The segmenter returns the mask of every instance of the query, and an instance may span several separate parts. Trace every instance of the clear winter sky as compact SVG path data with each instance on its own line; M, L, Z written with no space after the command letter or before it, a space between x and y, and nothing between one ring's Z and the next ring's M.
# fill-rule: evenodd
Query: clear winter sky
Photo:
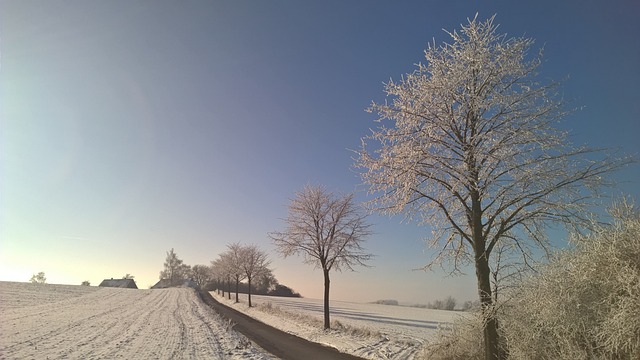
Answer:
M32 274L44 270L49 283L79 284L86 279L96 286L102 279L132 274L142 289L156 282L167 252L172 247L187 264L208 264L232 242L255 243L270 253L277 279L312 299L322 297L322 274L295 257L282 260L276 253L266 233L284 228L288 200L306 184L321 184L336 192L357 191L358 202L369 199L353 167L352 152L374 124L375 116L364 111L372 101L384 101L383 82L414 70L429 42L450 40L443 29L454 30L477 12L482 20L496 13L501 33L536 38L536 49L544 45L546 62L541 70L542 77L560 80L568 76L563 95L584 109L565 119L573 143L618 148L625 153L640 153L640 29L638 1L106 1L51 1L1 0L0 5L0 280L28 281ZM426 263L431 253L423 242L430 228L374 214L375 233L366 245L377 258L357 272L332 275L332 299L365 301L389 298L422 304L451 294L460 300L476 299L474 275L443 278L443 272L410 271ZM640 171L637 165L615 175L622 182L616 193L628 193L640 200Z

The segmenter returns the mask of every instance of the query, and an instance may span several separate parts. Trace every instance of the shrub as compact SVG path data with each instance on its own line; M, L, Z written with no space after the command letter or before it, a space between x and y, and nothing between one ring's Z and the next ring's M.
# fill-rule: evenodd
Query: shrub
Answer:
M599 226L589 236L579 236L575 250L564 251L557 256L536 276L528 280L519 288L503 319L503 324L510 340L510 352L513 358L632 359L640 359L640 278L640 215L628 205L622 204L612 211L616 218L615 224L610 226Z
M430 309L447 310L454 310L457 303L456 299L451 296L448 296L447 298L443 300L439 299L429 303L426 306L416 305L416 307L425 307Z
M475 302L468 300L470 301L465 301L462 306L462 311L470 311L474 309L475 308L479 308L480 306L479 302L477 303L473 303Z
M508 294L509 300L498 305L496 314L499 321L501 337L511 359L640 359L640 273L640 214L631 206L624 203L613 209L615 224L608 226L599 225L589 236L578 236L575 248L558 253L535 275L526 280ZM437 340L427 346L422 355L427 359L481 359L483 354L482 339L482 319L478 315L455 322L452 328L440 330Z
M423 348L421 353L417 357L418 359L441 360L480 360L484 359L483 337L483 326L482 318L479 312L470 317L457 319L451 327L440 327L437 337L433 342L429 343Z
M444 300L443 305L443 309L451 311L454 310L457 302L456 301L453 297L449 296Z
M32 283L41 284L47 283L46 282L46 277L44 272L40 272L36 274L33 274L29 281Z

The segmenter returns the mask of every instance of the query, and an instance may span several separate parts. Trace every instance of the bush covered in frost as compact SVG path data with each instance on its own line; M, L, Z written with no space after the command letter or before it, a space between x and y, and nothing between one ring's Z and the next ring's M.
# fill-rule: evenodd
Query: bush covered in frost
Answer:
M418 359L441 360L480 360L484 359L483 337L483 326L482 317L479 311L468 317L462 318L458 318L451 327L444 327L439 330L437 337L432 343L428 343L416 357Z
M640 214L629 205L623 204L616 207L612 213L616 221L612 226L599 226L591 235L578 237L575 249L566 251L558 255L539 274L523 284L517 291L502 322L509 345L509 351L512 358L542 359L640 359Z
M534 276L525 281L510 294L509 300L499 307L498 315L501 335L511 359L640 359L640 213L630 205L620 204L612 211L615 221L613 225L599 226L588 236L578 236L575 248L558 254ZM437 341L425 348L424 359L482 359L482 319L477 315L454 325L453 329L443 329Z

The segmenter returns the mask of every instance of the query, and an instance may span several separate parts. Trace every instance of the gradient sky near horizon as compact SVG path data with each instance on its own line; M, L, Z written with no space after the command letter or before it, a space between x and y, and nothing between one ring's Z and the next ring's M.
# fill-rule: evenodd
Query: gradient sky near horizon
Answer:
M628 155L640 153L640 21L640 3L633 0L591 1L59 1L2 0L0 10L0 280L27 281L34 272L45 271L49 283L78 284L87 279L96 286L102 279L132 274L141 289L156 283L167 252L171 247L186 264L208 264L232 242L255 243L269 253L277 279L308 297L322 298L322 273L294 258L279 258L266 233L284 228L288 200L306 184L321 184L336 192L357 192L358 202L369 199L357 173L353 171L352 151L375 124L375 116L364 111L372 101L384 101L383 83L414 70L429 42L450 41L443 29L455 30L477 13L482 20L495 14L500 33L536 38L535 49L545 46L542 78L565 80L564 96L581 109L564 120L574 143L617 148ZM443 271L411 271L425 264L432 253L422 240L429 235L429 227L403 222L401 217L370 216L375 232L366 245L376 257L370 267L332 275L332 299L362 301L393 298L403 302L423 303L451 295L461 300L476 299L474 276L445 277ZM615 174L620 183L613 196L624 193L640 199L640 172L638 164Z

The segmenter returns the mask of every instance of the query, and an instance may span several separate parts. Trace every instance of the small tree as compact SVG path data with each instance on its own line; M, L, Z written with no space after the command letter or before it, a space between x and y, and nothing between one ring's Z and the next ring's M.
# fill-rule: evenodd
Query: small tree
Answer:
M219 258L215 260L211 261L211 267L212 277L215 279L216 287L219 291L224 298L225 292L225 287L224 289L225 281L227 278L227 273L226 268L224 263L224 259L221 255Z
M443 305L443 309L451 311L454 310L457 303L456 299L451 296L448 296L444 301Z
M229 275L235 282L235 303L239 302L239 285L241 281L245 279L246 276L243 268L244 258L244 249L239 243L235 243L228 246L228 250L223 256L226 268Z
M243 255L242 257L243 261L241 264L245 276L248 282L248 304L250 308L252 306L251 297L251 292L252 280L256 278L271 272L268 267L270 263L265 252L261 250L255 245L249 245L242 248Z
M179 259L173 248L167 252L167 256L164 265L164 270L160 272L160 279L168 279L171 286L175 286L180 284L188 275L190 267L182 262L184 260Z
M231 299L231 285L232 273L231 262L229 259L229 254L225 252L225 253L219 255L219 259L218 259L212 264L215 266L216 272L220 277L221 286L223 294L222 295L224 298L224 286L226 282L227 295L229 300Z
M30 280L31 283L42 284L46 283L46 279L45 274L44 272L40 272L36 274L33 274Z
M121 278L124 279L134 279L135 276L132 275L128 273L126 274Z
M432 264L450 260L455 270L469 263L474 264L481 307L486 320L484 324L485 359L502 358L491 281L491 256L502 243L526 259L536 247L548 251L547 227L550 221L571 226L588 225L588 211L607 173L629 163L630 159L617 159L592 149L571 147L564 132L553 126L566 114L557 83L541 84L536 78L542 55L530 57L529 51L534 40L526 38L509 38L497 33L493 17L483 23L475 18L458 32L450 33L453 43L429 47L425 52L427 62L397 82L390 81L384 89L394 101L371 105L370 111L377 112L380 122L391 121L391 127L382 125L364 140L357 164L363 171L362 178L378 196L371 204L373 208L388 214L404 213L409 220L417 218L432 227L431 245L440 249ZM372 152L367 144L368 140L379 143ZM598 161L588 159L586 155L599 155Z
M90 286L90 281L86 280L82 282L81 285L84 286Z
M211 279L212 275L210 266L202 265L197 264L199 265L194 265L191 269L191 277L193 281L197 284L199 288L203 289Z
M302 254L306 263L312 264L317 268L322 269L324 277L324 329L330 329L329 309L330 271L335 270L340 271L344 268L352 270L355 265L366 265L365 262L371 259L372 255L366 252L361 245L370 234L371 225L366 222L366 215L353 203L353 194L342 196L336 196L320 186L307 186L290 201L286 230L282 232L274 232L269 234L280 253L285 257L297 254Z
M274 290L279 283L275 277L271 268L267 268L265 272L256 277L256 282L255 280L254 288L257 294L261 294L265 295L269 293L270 291Z

